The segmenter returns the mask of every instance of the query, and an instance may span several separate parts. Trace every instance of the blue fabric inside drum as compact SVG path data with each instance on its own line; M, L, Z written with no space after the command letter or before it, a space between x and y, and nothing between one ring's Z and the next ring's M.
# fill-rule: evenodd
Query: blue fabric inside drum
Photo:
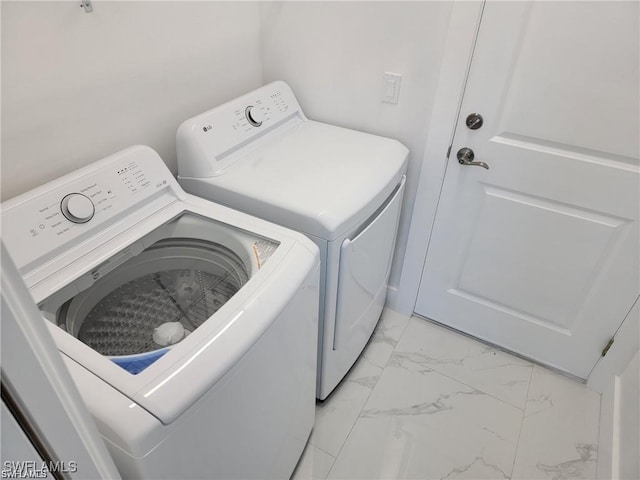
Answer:
M133 357L116 357L111 359L114 363L134 375L140 373L170 350L167 348L165 349L144 354L137 355Z

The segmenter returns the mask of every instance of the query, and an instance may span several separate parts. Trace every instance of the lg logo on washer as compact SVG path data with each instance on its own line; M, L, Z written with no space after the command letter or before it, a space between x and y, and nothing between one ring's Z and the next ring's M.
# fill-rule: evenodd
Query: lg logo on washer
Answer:
M211 124L203 127L203 130L205 133L211 130L212 128Z

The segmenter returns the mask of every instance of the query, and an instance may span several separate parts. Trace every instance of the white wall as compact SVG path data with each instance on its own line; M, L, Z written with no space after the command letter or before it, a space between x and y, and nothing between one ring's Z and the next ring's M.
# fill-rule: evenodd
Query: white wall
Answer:
M598 478L603 480L608 479L619 479L630 480L640 478L640 372L640 297L634 305L614 337L615 341L606 356L599 361L588 379L588 386L602 394L598 459Z
M94 2L94 13L85 14L78 1L59 2L2 2L2 109L2 176L2 200L9 198L132 144L147 144L157 150L176 174L175 133L181 121L259 86L262 82L258 7L256 3L234 2Z
M2 2L2 72L1 197L2 201L132 144L147 144L157 150L175 174L175 131L182 120L277 78L290 83L309 118L396 138L411 149L407 188L391 282L398 284L423 154L452 4L448 2L250 2L129 2L94 1L94 13L86 14L74 0L59 2ZM386 70L404 75L398 105L381 103L382 75Z
M640 297L638 297L614 336L614 342L605 357L599 359L589 376L587 383L590 388L603 394L615 376L620 374L630 360L640 349Z
M623 372L615 377L610 386L604 393L602 399L600 433L598 457L598 478L602 480L614 479L627 480L637 480L640 476L640 414L639 410L640 394L639 378L640 374L640 353L637 352L635 356L627 365Z
M639 411L640 397L639 393L640 389L640 353L636 353L635 357L631 360L620 377L620 400L619 405L620 417L624 419L620 423L620 451L618 455L618 473L620 479L640 479L640 420Z
M279 2L261 4L262 52L265 82L280 79L290 84L308 118L398 139L410 149L408 180L395 257L390 284L398 284L426 138L428 122L432 111L442 52L449 22L451 2ZM395 105L381 103L382 80L385 70L403 75L399 103Z

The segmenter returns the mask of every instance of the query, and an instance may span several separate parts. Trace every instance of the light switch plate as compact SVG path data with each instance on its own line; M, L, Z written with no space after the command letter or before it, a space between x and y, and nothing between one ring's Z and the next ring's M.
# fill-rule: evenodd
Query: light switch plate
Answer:
M403 75L399 74L390 72L385 72L383 76L383 84L381 100L386 103L396 104L398 103L401 84L402 76Z

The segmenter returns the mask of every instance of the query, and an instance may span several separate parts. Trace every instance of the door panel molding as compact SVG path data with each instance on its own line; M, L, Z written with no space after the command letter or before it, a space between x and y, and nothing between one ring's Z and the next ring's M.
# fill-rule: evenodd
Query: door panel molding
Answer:
M539 326L553 330L561 335L571 336L571 332L570 329L564 328L537 317L531 315L527 313L513 308L507 305L501 304L486 298L482 298L470 292L458 288L456 289L450 289L446 292L458 296L466 300L482 304L487 307L493 309L511 316L515 316L523 320Z
M576 160L592 163L606 167L617 168L626 171L638 173L640 165L640 159L629 157L583 148L573 145L568 145L512 133L504 131L490 139L490 142L506 146L526 149L559 157L564 157Z
M590 221L614 228L618 227L633 221L632 219L616 216L593 210L583 208L567 203L530 194L526 194L513 190L484 182L479 182L484 188L486 194L492 196L534 207Z
M511 237L515 252L491 251L491 245L478 236L494 235L495 231L486 232L476 225L463 253L453 283L455 290L465 293L467 298L473 297L487 306L496 305L496 309L503 311L507 309L527 321L534 321L539 325L547 325L564 332L571 332L578 313L608 260L616 251L615 247L621 240L630 221L586 210L573 206L500 188L480 182L484 188L485 199L477 223L493 223L483 218L488 196L490 201L509 202L502 205L512 209L514 215L510 216L503 211L499 213L507 225L499 234ZM580 269L572 279L562 279L571 286L571 291L565 290L560 297L567 302L562 307L562 312L544 314L514 303L518 298L517 292L507 291L490 292L486 280L493 275L485 273L494 265L504 265L521 257L527 253L531 254L522 267L532 277L548 256L553 245L540 244L545 238L529 242L529 238L534 236L537 229L552 230L554 224L566 223L562 217L570 217L572 222L581 230L579 238L570 238L571 231L561 236L562 242L555 238L545 239L556 244L556 249L565 249L558 252L558 263L564 257L572 255L572 245L583 237L589 239L592 245L591 251L583 252L576 261L583 257L588 258L592 263L580 265ZM511 220L516 221L521 207L527 209L536 209L541 221L527 232L510 232ZM538 281L543 281L547 275L551 278L544 306L553 302L560 286L553 284L553 274L562 272L540 272ZM536 256L533 251L536 247L542 251ZM510 259L499 258L511 253ZM500 268L499 272L505 273L507 268ZM493 256L488 259L482 256L487 254Z

